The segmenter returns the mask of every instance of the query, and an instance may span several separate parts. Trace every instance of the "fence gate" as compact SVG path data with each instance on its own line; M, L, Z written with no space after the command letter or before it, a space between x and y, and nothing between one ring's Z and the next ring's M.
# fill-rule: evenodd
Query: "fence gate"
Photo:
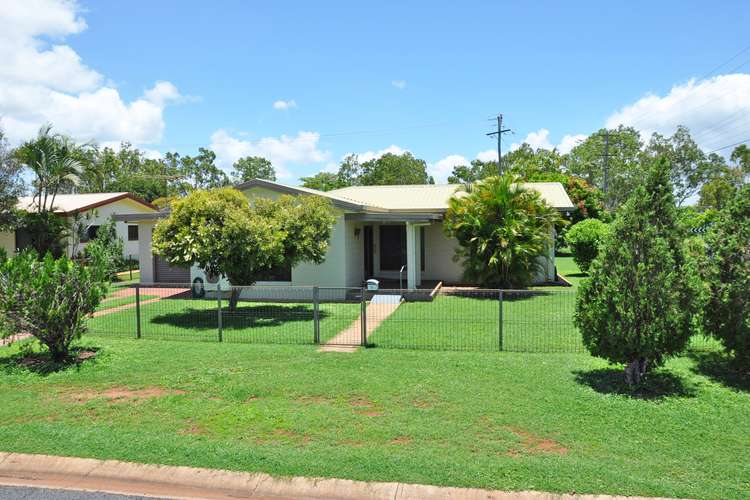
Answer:
M365 345L366 339L363 334L366 330L367 317L364 290L360 288L340 288L314 287L313 292L315 335L316 343L323 345L356 346Z

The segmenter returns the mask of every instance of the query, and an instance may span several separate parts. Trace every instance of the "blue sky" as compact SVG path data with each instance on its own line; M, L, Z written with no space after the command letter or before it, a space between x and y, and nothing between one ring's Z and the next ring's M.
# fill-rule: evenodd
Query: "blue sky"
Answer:
M706 150L750 138L750 124L742 110L750 105L750 50L728 61L750 44L747 28L750 6L747 2L579 2L572 5L561 2L263 2L111 1L11 0L0 21L0 44L29 54L0 73L0 122L11 140L21 140L47 119L77 139L113 143L129 139L153 155L172 150L191 155L200 147L214 147L224 168L242 153L270 155L286 182L294 183L298 177L334 167L345 153L358 152L367 158L383 150L408 150L425 159L440 180L453 164L490 156L495 144L484 135L494 124L487 120L500 111L516 135L506 137L507 145L528 140L535 145L567 149L582 135L616 122L632 123L648 134L654 130L667 133L679 123L690 125ZM42 76L29 77L29 68Z

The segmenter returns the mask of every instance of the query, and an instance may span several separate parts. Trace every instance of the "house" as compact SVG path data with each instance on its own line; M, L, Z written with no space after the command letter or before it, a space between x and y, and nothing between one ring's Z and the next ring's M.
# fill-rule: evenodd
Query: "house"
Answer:
M330 242L327 258L321 265L303 263L291 269L275 270L272 283L296 286L358 287L367 279L374 277L387 280L401 280L409 288L419 287L424 282L441 281L452 284L463 283L463 267L454 258L457 241L444 235L442 221L450 199L461 186L456 184L428 185L356 186L326 192L257 179L235 186L251 200L259 198L275 198L284 194L323 196L331 201L337 217ZM145 283L187 283L192 281L190 271L171 267L151 254L151 233L159 218L166 217L168 213L119 215L116 219L139 225L141 281ZM535 189L549 205L561 211L572 211L574 207L563 186L558 182L525 183L526 188ZM538 282L556 280L554 246L550 245L549 254L543 257L543 273L537 278Z
M124 213L133 214L149 214L158 212L158 208L126 192L109 193L61 194L56 196L53 209L55 213L67 219L70 224L76 223L82 229L81 242L68 237L67 256L74 256L81 252L88 242L95 237L100 226L108 221L115 215ZM116 223L117 234L123 241L123 258L137 257L139 250L139 227L135 224L127 224L121 221ZM29 235L25 230L21 229L14 232L0 232L0 245L10 256L18 250L29 246ZM36 211L38 201L33 197L20 197L16 208L28 211Z

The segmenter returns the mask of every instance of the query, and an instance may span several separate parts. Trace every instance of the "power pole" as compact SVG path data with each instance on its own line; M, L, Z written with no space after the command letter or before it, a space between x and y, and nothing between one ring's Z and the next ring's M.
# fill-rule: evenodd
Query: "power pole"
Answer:
M503 114L498 114L496 118L497 122L497 131L492 132L485 134L488 136L497 136L498 165L499 175L503 175L502 158L502 136L504 133L511 132L511 129L503 129Z

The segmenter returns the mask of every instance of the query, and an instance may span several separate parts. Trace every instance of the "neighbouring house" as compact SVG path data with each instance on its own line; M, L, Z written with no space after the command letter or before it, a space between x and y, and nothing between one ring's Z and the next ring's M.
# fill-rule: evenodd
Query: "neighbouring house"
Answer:
M445 235L442 222L449 200L462 185L428 185L354 186L326 192L257 179L235 186L251 200L259 198L275 198L284 194L321 196L330 199L337 216L325 262L319 265L303 263L291 269L275 270L273 281L262 283L297 286L358 287L366 280L373 277L394 283L401 280L407 288L417 288L425 282L464 283L462 264L454 260L457 241ZM139 224L141 282L146 283L187 283L191 281L191 270L172 267L151 253L151 237L153 229L160 218L168 216L168 212L147 214L120 214L115 219L132 224ZM525 183L526 188L535 189L549 205L562 212L572 211L574 207L563 186L557 182ZM537 283L556 280L554 245L550 245L548 254L542 257L543 273L538 276Z
M81 230L81 238L67 238L67 256L74 256L81 252L90 240L96 237L99 227L118 214L152 214L158 211L157 207L126 192L110 193L60 194L55 197L53 209L56 214L67 219L70 224L76 224ZM137 258L139 250L139 225L116 221L116 232L123 241L123 258ZM22 228L13 232L0 232L0 245L10 255L29 246L29 233ZM22 210L37 211L37 201L31 196L19 198L17 207Z

